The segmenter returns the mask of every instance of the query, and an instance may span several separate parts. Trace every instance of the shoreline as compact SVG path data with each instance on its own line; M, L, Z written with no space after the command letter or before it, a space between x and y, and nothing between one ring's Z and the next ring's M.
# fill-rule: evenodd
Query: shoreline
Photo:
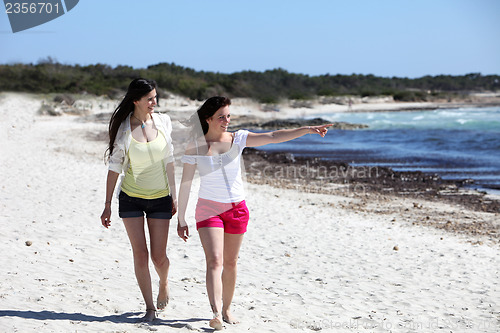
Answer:
M353 103L349 106L345 98L340 102L332 102L331 100L318 98L310 101L296 101L292 100L273 105L260 104L246 99L235 99L232 105L233 111L239 115L258 114L263 118L296 118L303 117L308 115L319 116L326 113L369 112L414 111L421 111L443 109L495 107L500 106L500 93L491 96L471 95L469 100L458 99L447 101L442 100L425 102L403 102L395 101L391 98L359 98L357 102Z
M249 98L232 98L231 111L234 116L249 116L263 120L267 119L298 118L310 115L318 115L326 113L347 112L377 112L430 110L443 109L500 107L500 92L489 94L470 94L469 98L458 98L448 101L443 100L412 102L396 101L388 97L368 97L364 98L354 97L355 101L350 108L347 102L347 97L341 97L341 101L334 101L336 98L318 98L303 101L297 100L289 100L274 104L263 104ZM119 101L102 96L56 93L42 94L0 91L0 96L27 96L42 100L44 105L51 106L57 111L52 115L95 115L101 113L112 113ZM172 115L172 118L186 119L200 107L203 101L191 100L185 97L169 93L167 98L162 98L157 108L157 112L166 112Z

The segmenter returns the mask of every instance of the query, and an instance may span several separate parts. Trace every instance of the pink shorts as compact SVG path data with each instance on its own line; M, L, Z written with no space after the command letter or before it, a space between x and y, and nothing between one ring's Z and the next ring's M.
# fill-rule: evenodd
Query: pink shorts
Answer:
M196 208L195 216L197 229L208 227L216 227L223 228L225 233L234 234L242 234L246 232L249 219L249 212L244 200L238 203L223 203L199 198Z

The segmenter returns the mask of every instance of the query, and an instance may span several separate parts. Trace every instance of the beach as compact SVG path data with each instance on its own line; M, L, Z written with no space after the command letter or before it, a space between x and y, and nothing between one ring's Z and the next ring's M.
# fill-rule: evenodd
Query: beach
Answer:
M226 332L498 332L500 328L500 257L499 212L467 204L480 197L482 202L498 200L473 193L470 200L459 201L468 194L454 189L457 200L443 198L446 188L433 187L440 195L412 195L382 194L384 188L367 191L331 183L327 189L321 179L298 179L263 175L262 167L283 165L282 161L268 161L260 155L245 159L247 203L250 210L250 224L240 252L239 272L232 312L242 323L224 326ZM106 230L99 220L104 204L107 168L103 160L107 120L116 102L100 98L82 97L76 113L64 112L59 116L42 115L37 112L50 98L46 96L17 93L0 93L1 180L0 243L2 256L0 294L0 331L11 332L207 332L211 314L205 289L205 267L203 251L194 224L195 190L191 195L187 218L192 236L186 244L176 235L176 218L171 221L167 252L171 263L169 278L171 301L156 321L149 325L137 322L145 308L133 271L132 253L125 230L118 216L117 199L113 201L112 226ZM180 162L186 131L178 121L190 115L199 103L175 97L162 102L160 110L170 112L173 122L177 164L176 169L177 187L180 183L182 166ZM321 113L322 108L296 107L270 111L247 101L235 100L232 113L246 120L302 117L308 113ZM354 104L353 109L376 111L389 105L396 110L398 103L383 102ZM158 279L151 264L155 298ZM403 105L408 108L431 107L421 103ZM338 105L339 109L347 111L347 105Z

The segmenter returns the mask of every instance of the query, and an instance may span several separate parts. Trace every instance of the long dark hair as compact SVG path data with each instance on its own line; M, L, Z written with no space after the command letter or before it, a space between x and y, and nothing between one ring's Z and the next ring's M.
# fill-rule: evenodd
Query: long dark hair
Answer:
M215 96L206 100L202 106L191 116L187 124L193 126L193 135L196 131L196 125L200 124L203 134L203 135L207 134L209 127L207 120L215 114L220 108L231 104L231 100L229 98L222 96Z
M135 79L129 84L127 92L125 96L113 113L111 117L108 130L109 134L109 142L108 147L105 153L105 158L109 159L109 157L113 152L113 147L117 134L119 128L122 122L127 118L129 114L133 112L135 107L134 102L139 100L157 87L156 81L140 78Z

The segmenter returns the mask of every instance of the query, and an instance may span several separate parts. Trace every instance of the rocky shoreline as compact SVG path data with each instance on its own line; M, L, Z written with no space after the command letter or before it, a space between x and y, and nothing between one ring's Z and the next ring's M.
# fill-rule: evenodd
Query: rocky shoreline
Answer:
M236 121L232 121L230 128L231 131L235 131L241 129L252 129L275 130L286 128L296 128L306 126L316 126L331 123L326 120L321 118L305 119L298 118L284 119L276 119L264 122L245 116L236 117ZM333 122L332 129L349 130L355 129L368 128L368 126L363 124L355 124L344 122Z
M494 199L486 199L486 193L473 190L467 191L463 187L468 184L468 180L456 181L442 179L438 174L428 174L418 171L407 171L403 172L395 171L388 167L372 166L353 166L347 163L326 160L315 157L297 157L290 153L273 153L247 147L244 152L247 176L257 182L268 182L272 180L305 186L310 191L322 193L350 193L355 194L376 193L380 195L391 195L432 200L442 200L462 205L467 208L477 211L495 213L500 212L500 200Z
M409 222L414 224L429 225L446 230L478 236L485 236L500 241L500 225L495 221L491 213L498 219L500 208L500 199L489 197L486 193L473 190L466 190L467 180L457 181L445 180L435 174L426 174L418 171L410 172L397 172L388 167L366 166L352 166L347 163L324 160L319 158L297 157L289 153L271 153L246 147L244 153L247 181L258 184L266 184L280 188L292 188L300 191L344 196L358 200L349 204L352 209L375 213L382 211L388 214L387 208L395 198L403 198L412 202L405 212L396 207L391 207L399 213L407 213ZM446 203L456 208L456 212L450 215L423 209L435 202Z
M464 188L472 182L468 179L459 180L445 180L436 174L429 174L418 171L397 172L388 167L374 166L352 166L347 163L321 159L317 157L299 157L289 153L273 153L247 148L244 152L251 163L257 163L264 160L272 165L267 165L267 171L274 170L272 173L279 177L283 173L277 172L281 169L289 171L294 168L305 173L308 183L312 184L318 182L332 181L336 183L369 187L371 192L376 191L383 194L412 195L434 199L438 197L455 202L461 202L469 208L480 211L489 212L500 212L500 202L493 203L488 200L480 200L486 193L470 190L468 194L464 194ZM330 123L326 120L321 118L305 119L292 118L264 121L244 116L240 116L231 122L230 131L242 129L259 130L275 130L285 128L295 128L303 126L314 126ZM334 122L331 129L351 130L355 129L368 128L366 124L355 124L343 122ZM282 178L290 178L290 173L285 172ZM454 195L455 192L461 192L458 196ZM331 172L325 174L327 170Z

